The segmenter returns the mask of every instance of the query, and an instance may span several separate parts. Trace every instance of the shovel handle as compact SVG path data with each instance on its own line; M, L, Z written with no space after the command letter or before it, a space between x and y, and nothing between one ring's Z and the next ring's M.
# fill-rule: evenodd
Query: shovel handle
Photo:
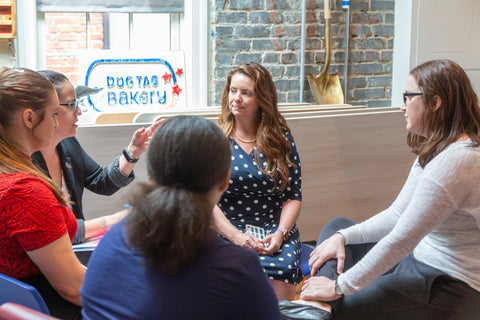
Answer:
M331 17L331 5L330 0L324 0L324 18L326 19L330 19Z

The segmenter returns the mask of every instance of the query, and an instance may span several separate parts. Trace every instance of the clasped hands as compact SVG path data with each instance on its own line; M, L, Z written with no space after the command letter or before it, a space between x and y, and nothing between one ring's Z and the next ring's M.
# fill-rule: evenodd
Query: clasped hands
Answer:
M283 235L279 230L267 236L262 240L261 240L250 234L239 232L233 241L234 243L243 247L252 249L261 255L270 255L279 251L283 242Z

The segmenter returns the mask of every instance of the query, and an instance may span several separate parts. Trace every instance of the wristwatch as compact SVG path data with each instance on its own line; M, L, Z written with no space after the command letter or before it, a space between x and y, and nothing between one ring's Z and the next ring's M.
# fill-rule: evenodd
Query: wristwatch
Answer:
M343 296L343 292L339 285L338 286L337 278L335 281L334 290L337 295Z
M288 230L280 226L277 229L277 231L280 231L282 233L283 237L283 238L284 243L288 238L289 233Z
M124 156L129 163L135 163L140 159L136 159L128 152L127 147L125 147L122 152Z

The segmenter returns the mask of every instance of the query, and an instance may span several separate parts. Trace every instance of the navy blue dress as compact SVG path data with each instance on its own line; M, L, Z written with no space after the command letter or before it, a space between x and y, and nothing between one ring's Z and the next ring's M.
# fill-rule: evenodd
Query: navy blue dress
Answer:
M231 137L232 149L231 175L228 188L219 201L218 205L232 224L242 232L245 232L245 225L249 224L264 228L269 233L275 232L279 224L283 203L289 200L302 200L301 187L301 170L300 161L292 135L286 131L285 136L291 144L290 160L297 166L290 168L290 185L282 192L275 187L273 180L258 169L254 156L254 150L248 155ZM298 228L296 224L289 234L289 238L282 244L281 251L268 256L260 255L259 259L266 273L270 279L298 285L302 278L299 266L299 262L301 251ZM261 167L265 169L266 163L264 154L260 153Z

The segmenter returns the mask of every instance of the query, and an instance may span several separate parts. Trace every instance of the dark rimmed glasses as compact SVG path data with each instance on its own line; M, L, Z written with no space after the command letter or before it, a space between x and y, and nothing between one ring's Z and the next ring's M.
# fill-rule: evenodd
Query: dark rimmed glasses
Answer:
M64 103L60 103L59 105L66 106L68 106L72 108L72 111L75 111L78 107L78 100L74 100L76 101Z
M403 95L403 102L406 106L407 98L408 97L417 96L421 96L424 94L422 93L416 93L404 92Z

